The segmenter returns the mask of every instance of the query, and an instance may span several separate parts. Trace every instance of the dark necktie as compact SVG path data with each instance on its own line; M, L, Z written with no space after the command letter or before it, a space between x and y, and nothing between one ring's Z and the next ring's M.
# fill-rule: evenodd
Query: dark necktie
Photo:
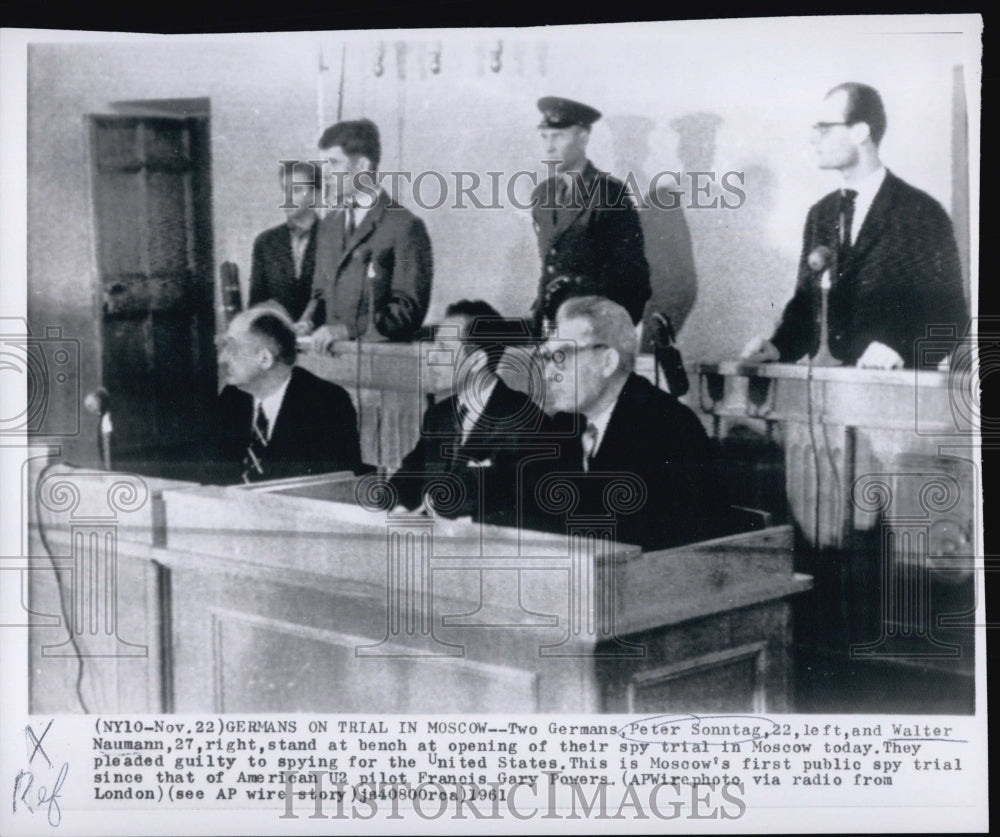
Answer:
M356 228L355 209L355 205L353 201L348 203L346 210L347 214L347 231L348 237L352 237L354 235Z
M243 462L243 469L242 478L244 483L250 483L262 479L264 475L263 454L268 445L268 432L269 428L268 421L261 404L258 404L254 420L251 436Z
M597 448L598 434L598 429L592 422L588 422L582 436L582 443L584 458L583 463L585 471L589 471L592 467Z
M304 261L305 252L308 247L310 231L301 232L299 231L292 231L291 238L294 272L296 278L300 278Z
M465 430L464 430L467 417L469 413L469 407L463 402L459 402L457 413L457 434L458 444L460 445L464 442Z
M839 238L842 251L848 250L853 246L852 237L852 229L855 206L855 200L858 194L856 190L850 189L845 189L841 194L840 201L839 224Z
M568 208L570 204L571 194L571 182L568 175L557 175L556 179L555 200L555 207L553 211L553 222L557 223L559 210Z

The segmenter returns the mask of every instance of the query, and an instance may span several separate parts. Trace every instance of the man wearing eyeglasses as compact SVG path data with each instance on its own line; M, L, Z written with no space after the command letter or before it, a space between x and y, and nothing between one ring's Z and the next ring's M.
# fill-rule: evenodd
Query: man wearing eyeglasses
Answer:
M718 519L719 493L713 486L710 443L705 430L693 412L674 397L633 372L638 345L635 329L627 310L604 297L586 296L567 299L556 312L555 330L543 345L539 355L546 371L545 411L555 414L556 429L568 426L575 414L580 433L563 444L563 459L557 465L584 474L577 481L582 503L577 510L602 515L607 478L617 474L635 475L641 482L646 498L634 512L616 515L617 541L641 545L647 551L709 537ZM538 512L544 529L559 529L559 522ZM545 507L544 498L535 497L535 505Z
M829 352L842 363L863 368L887 369L917 366L914 342L927 335L928 325L950 325L964 335L968 317L957 247L950 219L938 202L888 171L880 161L879 146L886 129L886 116L879 92L867 85L850 82L833 87L822 102L811 140L820 168L838 171L843 185L809 209L796 290L770 340L756 338L744 349L743 358L751 362L794 361L819 349L821 291L817 273L809 266L809 256L819 246L827 247L834 258L828 301Z

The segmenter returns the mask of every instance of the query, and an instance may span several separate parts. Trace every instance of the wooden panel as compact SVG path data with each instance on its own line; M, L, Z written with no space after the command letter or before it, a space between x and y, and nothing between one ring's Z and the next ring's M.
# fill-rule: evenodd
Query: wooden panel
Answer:
M142 126L142 136L145 164L151 168L163 168L179 170L188 168L190 163L190 137L187 123L168 119L147 119Z
M452 711L457 712L536 711L536 678L531 674L495 665L466 661L459 667L430 658L406 657L406 648L386 648L386 657L358 657L355 649L372 642L370 638L315 628L311 626L227 611L213 610L216 712L300 711L339 712L387 712Z
M765 643L755 643L647 670L633 676L628 689L629 713L654 714L674 712L766 712L763 674L766 667Z
M150 548L163 538L163 515L159 495L165 486L181 484L123 474L83 471L66 467L48 468L30 492L37 499L32 508L33 530L42 536L31 543L31 554L37 559L49 557L45 572L32 573L30 599L33 608L58 617L31 630L32 711L78 711L83 703L90 712L165 712L163 634L169 612L163 605L165 579L162 568L151 559ZM75 685L81 671L79 694Z
M210 418L216 395L216 357L211 344L213 319L210 198L208 186L207 121L184 119L94 117L92 133L96 173L94 179L98 269L102 283L102 383L111 394L111 409L114 419L113 460L119 468L139 467L160 473L180 456L200 457L193 452L215 425ZM195 183L200 203L194 204Z
M104 281L115 281L120 274L146 274L148 267L145 258L145 218L141 176L135 173L116 171L98 172L94 182L95 196L95 213L100 223L97 237L98 265L101 276L108 278Z
M118 170L138 168L143 162L138 143L137 121L133 119L120 119L108 120L97 118L94 123L100 128L95 133L95 158L99 170Z
M151 274L167 273L185 275L191 261L190 250L193 234L188 204L188 177L183 174L149 172L146 177L147 203L146 209L149 228L149 270Z

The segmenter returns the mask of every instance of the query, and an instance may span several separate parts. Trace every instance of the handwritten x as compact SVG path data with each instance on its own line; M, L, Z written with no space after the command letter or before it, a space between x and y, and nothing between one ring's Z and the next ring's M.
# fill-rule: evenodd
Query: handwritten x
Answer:
M53 765L47 754L42 746L42 742L49 730L54 720L52 718L48 723L40 738L36 736L30 724L25 728L26 740L26 744L34 744L34 749L30 751L29 759L29 765L32 761L36 754L40 752L50 767Z

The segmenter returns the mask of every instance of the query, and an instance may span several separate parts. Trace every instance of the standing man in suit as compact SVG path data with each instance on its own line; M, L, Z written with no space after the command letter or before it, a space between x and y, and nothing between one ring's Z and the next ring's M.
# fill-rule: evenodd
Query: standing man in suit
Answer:
M752 362L794 361L819 349L820 275L809 266L809 256L820 244L836 255L828 306L829 353L846 365L882 369L918 366L914 343L934 324L952 325L963 335L968 321L958 250L950 218L938 202L888 171L880 161L879 146L886 129L886 116L880 94L870 86L852 82L835 86L822 101L811 139L820 168L838 171L843 186L816 203L808 212L796 290L770 340L757 338L745 348L743 358Z
M378 127L368 119L338 122L325 130L318 145L326 153L327 202L338 207L325 217L319 226L312 302L297 324L298 334L313 334L313 349L327 352L335 340L350 339L409 341L421 325L427 311L432 283L432 247L423 221L392 200L378 184L377 172L382 152Z
M542 266L538 292L530 313L538 331L546 318L550 323L560 302L570 296L601 294L623 306L635 324L640 323L647 300L651 297L650 273L644 250L643 233L633 199L622 182L595 168L585 155L592 124L601 117L601 112L581 103L557 97L544 97L537 102L543 117L539 127L545 162L554 173L532 192L532 212Z
M354 408L345 389L294 365L296 357L296 340L292 322L278 310L267 305L249 309L234 317L220 343L220 369L227 385L219 396L219 416L224 425L219 432L219 459L226 471L223 482L251 482L311 474L361 469L360 443Z
M439 393L451 393L425 411L419 443L406 457L391 481L403 508L442 512L452 517L471 516L500 526L516 523L518 465L521 445L546 433L549 420L526 394L509 388L499 377L496 371L510 338L527 338L522 321L504 320L487 302L463 300L450 305L437 329L435 342L428 354L428 388ZM433 483L444 475L459 493L446 511L435 506Z
M249 306L273 299L283 306L293 320L297 320L303 313L311 297L316 254L316 241L318 184L294 181L286 185L286 178L292 173L283 165L279 175L282 191L282 208L286 214L286 222L261 233L254 241L251 267Z
M540 356L546 371L546 411L556 413L557 426L574 418L583 431L564 444L564 454L558 468L577 473L580 501L575 513L607 514L604 503L607 479L621 474L637 476L643 487L645 497L633 512L617 514L617 540L652 550L710 537L716 530L723 505L713 476L710 442L696 414L672 396L633 372L638 343L632 318L622 306L605 298L589 296L569 299L558 308L554 330L543 345ZM561 530L562 521L542 516L542 528Z

